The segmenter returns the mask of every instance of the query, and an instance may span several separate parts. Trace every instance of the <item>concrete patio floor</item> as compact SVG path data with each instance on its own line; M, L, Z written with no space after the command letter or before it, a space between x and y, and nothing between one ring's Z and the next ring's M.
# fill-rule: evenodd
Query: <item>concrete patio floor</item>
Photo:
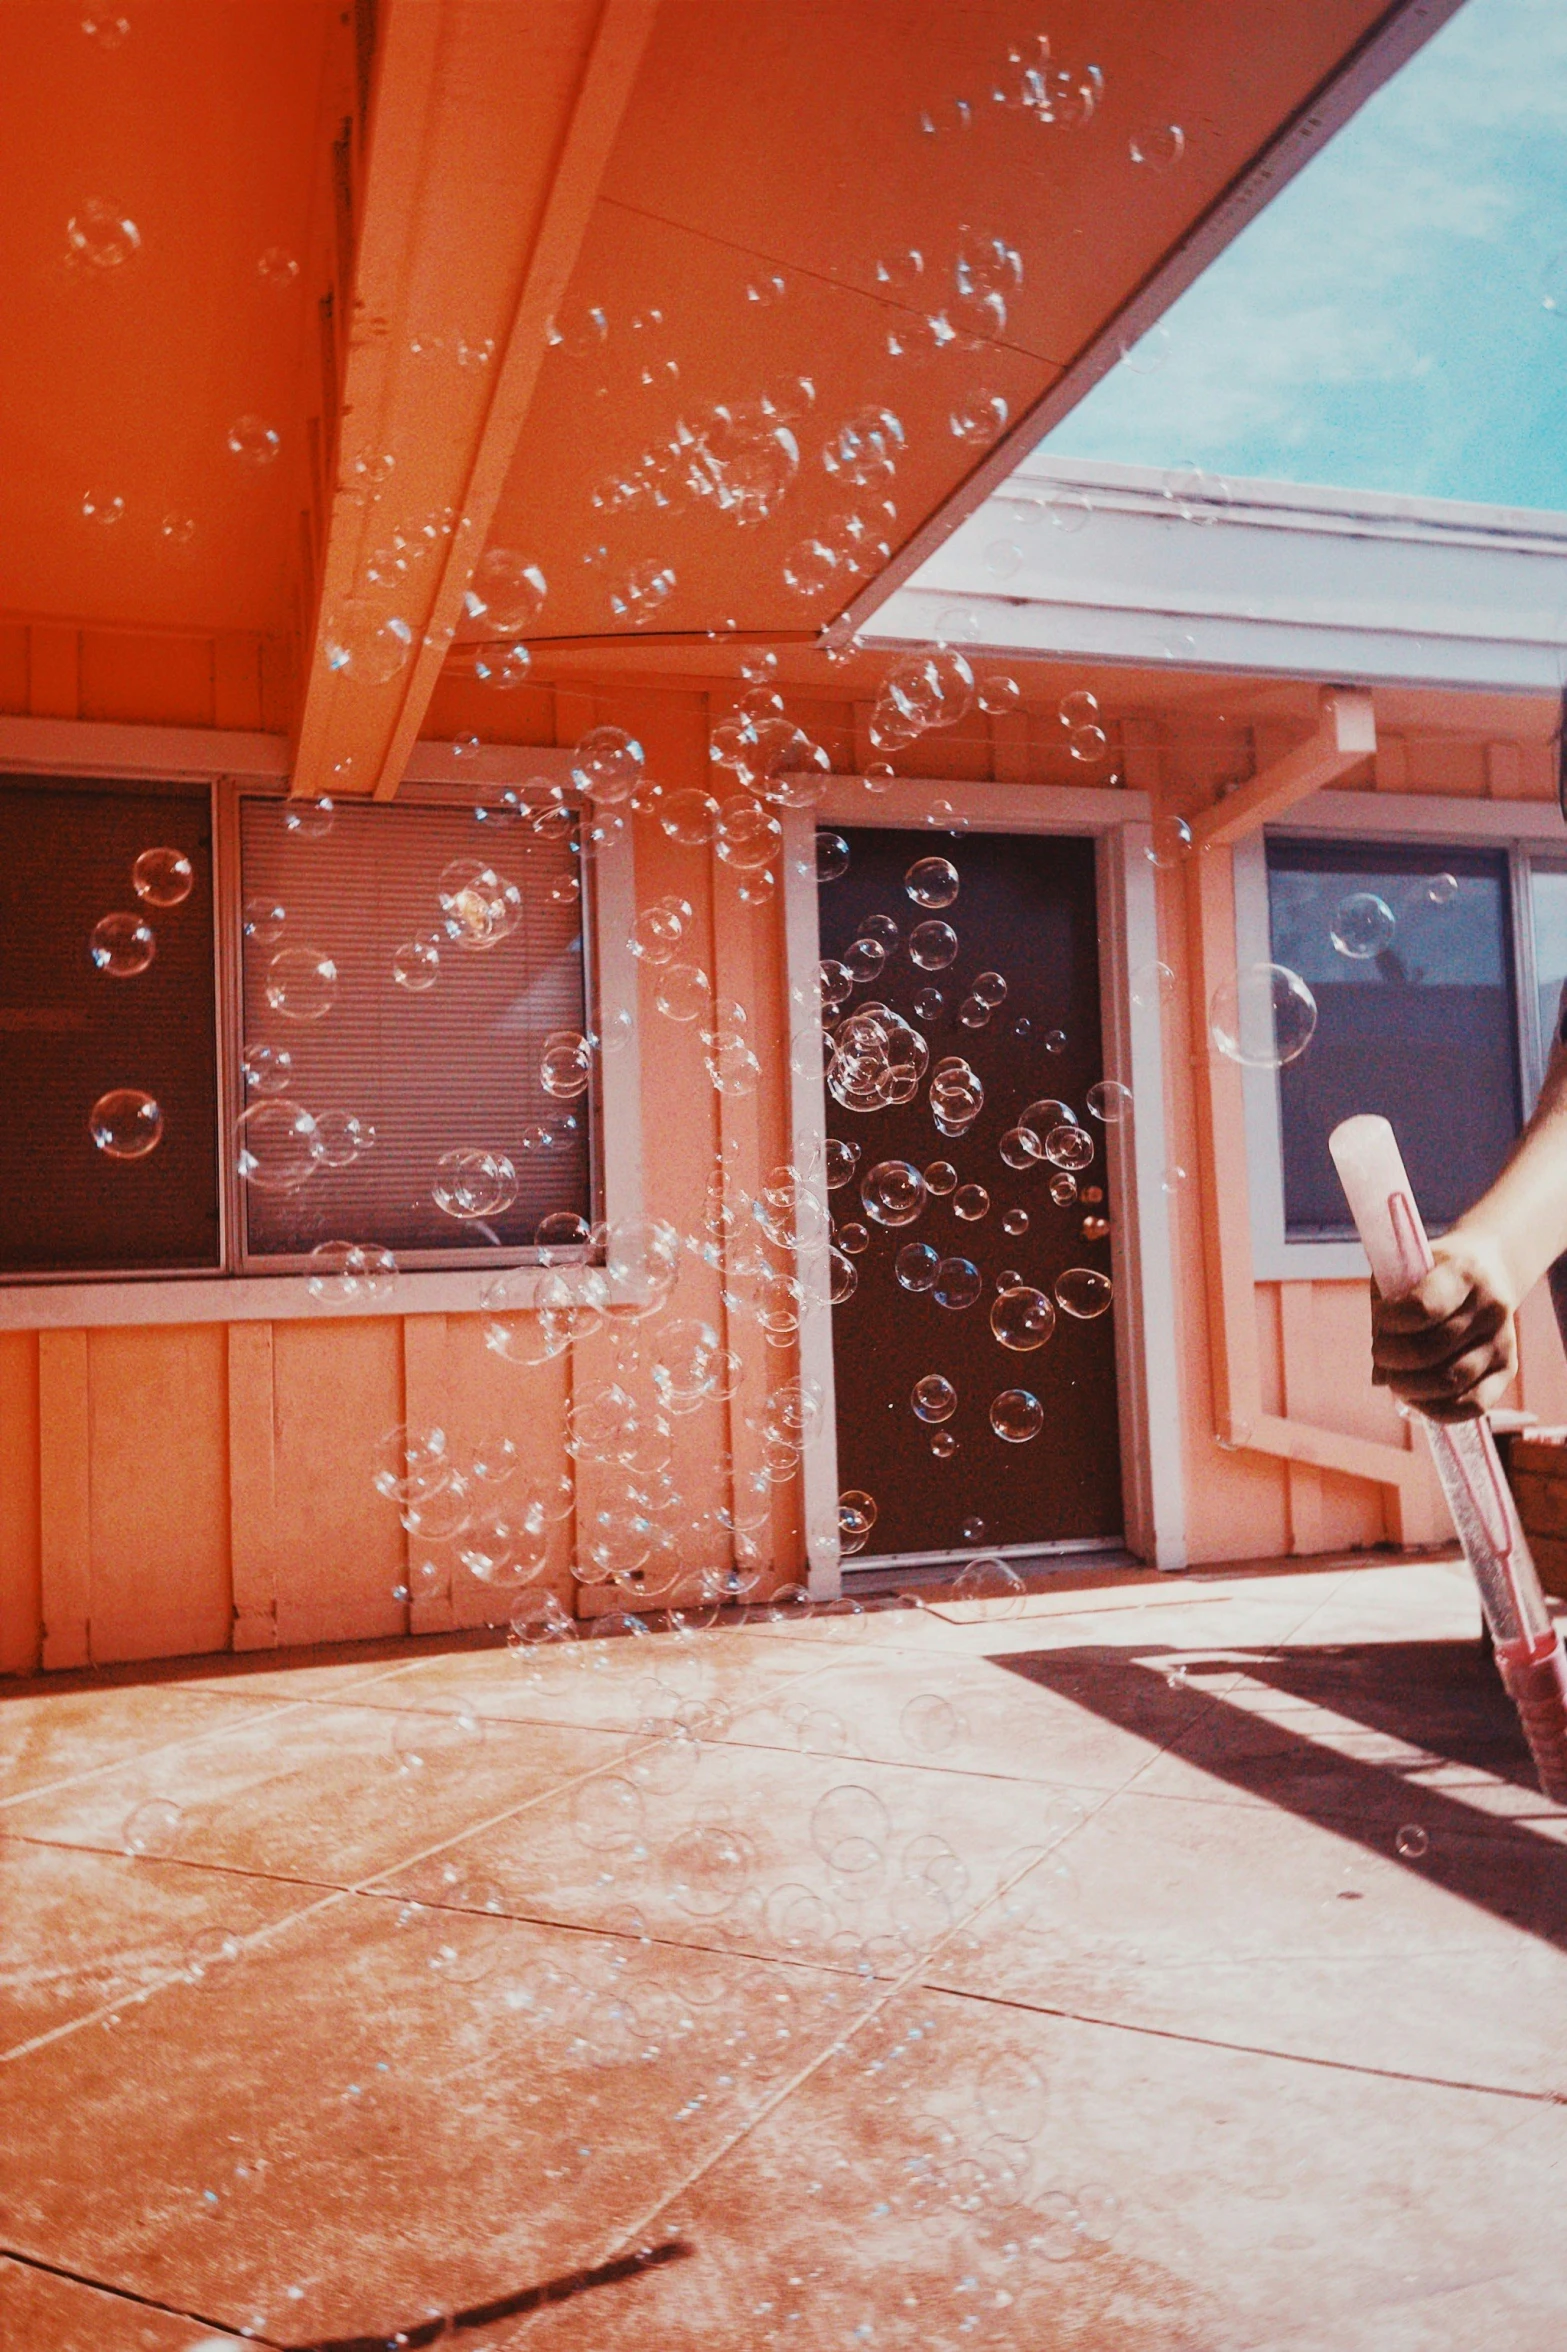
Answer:
M533 2352L755 2352L774 2345L1176 2352L1560 2352L1567 2330L1561 2210L1567 2137L1567 1818L1538 1797L1509 1707L1477 1651L1474 1593L1459 1562L1392 1560L1180 1577L1060 1577L1009 1616L946 1604L513 1650L443 1642L0 1685L0 2342L8 2352L190 2352L214 2342L525 2345Z

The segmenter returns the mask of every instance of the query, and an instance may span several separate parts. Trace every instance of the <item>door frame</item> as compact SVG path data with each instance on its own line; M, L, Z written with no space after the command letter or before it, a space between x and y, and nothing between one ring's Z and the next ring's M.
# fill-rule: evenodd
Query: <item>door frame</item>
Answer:
M818 807L786 814L783 864L786 976L792 1033L808 1023L821 944L813 836L820 825L927 830L933 798L948 800L967 831L1094 839L1104 1073L1131 1087L1136 1114L1103 1132L1106 1161L1118 1203L1111 1241L1125 1540L1129 1549L1160 1570L1187 1566L1177 1286L1171 1194L1166 1185L1169 1133L1159 990L1132 1003L1131 973L1159 959L1156 877L1151 860L1150 798L1133 790L985 784L939 779L904 780L873 796L858 776L835 776ZM843 1573L835 1519L840 1482L826 1234L800 1244L797 1270L804 1294L799 1337L800 1378L819 1390L823 1409L804 1450L802 1466L809 1587L814 1598L838 1598ZM791 1159L799 1168L820 1167L826 1136L823 1087L806 1054L790 1050Z

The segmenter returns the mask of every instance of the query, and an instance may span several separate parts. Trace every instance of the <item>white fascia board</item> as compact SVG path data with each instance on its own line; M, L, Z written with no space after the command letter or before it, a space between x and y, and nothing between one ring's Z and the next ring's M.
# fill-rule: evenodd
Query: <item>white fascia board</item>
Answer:
M1219 486L1213 496L1170 497L1167 476L1154 469L1047 462L1036 453L878 613L867 643L925 642L951 633L950 612L961 604L972 643L991 652L1387 684L1527 692L1560 692L1567 663L1567 517L1248 481Z

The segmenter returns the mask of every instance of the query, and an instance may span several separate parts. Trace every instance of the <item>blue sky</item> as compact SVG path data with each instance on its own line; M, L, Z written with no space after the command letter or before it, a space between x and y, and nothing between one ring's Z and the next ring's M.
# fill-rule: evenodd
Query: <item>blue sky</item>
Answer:
M1194 463L1213 473L1567 511L1567 0L1468 0L1468 5L1340 132L1167 313L1168 350L1148 374L1149 348L1112 372L1043 443L1051 454L1171 467Z

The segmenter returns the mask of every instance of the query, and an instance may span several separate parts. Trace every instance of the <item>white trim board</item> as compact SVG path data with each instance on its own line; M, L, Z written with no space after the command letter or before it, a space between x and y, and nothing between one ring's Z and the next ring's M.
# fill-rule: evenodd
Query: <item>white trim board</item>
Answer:
M288 738L275 734L17 716L0 717L0 772L66 778L167 780L234 778L251 785L269 782L286 785L290 772ZM500 743L487 744L471 754L442 741L421 741L414 747L405 774L405 783L442 785L458 789L521 784L538 775L563 783L570 775L572 753L565 749ZM344 801L365 796L342 794Z
M866 643L927 642L956 601L969 613L977 650L1355 682L1558 693L1564 681L1563 616L1567 611L1567 517L1242 480L1206 496L1171 496L1171 477L1157 469L1056 460L1037 452L878 611ZM995 572L996 547L1010 549L1004 581Z
M884 793L867 795L860 780L834 778L819 808L786 817L784 906L786 971L794 1017L802 1021L820 957L813 837L817 824L923 830L933 795L952 798L965 830L1095 839L1104 1071L1131 1087L1137 1116L1105 1132L1107 1157L1122 1209L1112 1228L1112 1270L1117 1293L1116 1344L1126 1542L1159 1568L1178 1569L1187 1563L1173 1218L1164 1178L1168 1152L1160 1005L1131 1003L1130 972L1158 958L1156 883L1148 855L1150 807L1146 794L1122 790L967 784L939 779L900 782ZM803 1471L811 1591L826 1598L839 1593L843 1571L835 1529L838 1477L830 1305L825 1304L826 1243L800 1253L798 1271L808 1297L800 1330L800 1377L821 1383L824 1407L819 1426L804 1448ZM792 1159L800 1167L818 1166L825 1141L824 1089L801 1055L791 1077Z

